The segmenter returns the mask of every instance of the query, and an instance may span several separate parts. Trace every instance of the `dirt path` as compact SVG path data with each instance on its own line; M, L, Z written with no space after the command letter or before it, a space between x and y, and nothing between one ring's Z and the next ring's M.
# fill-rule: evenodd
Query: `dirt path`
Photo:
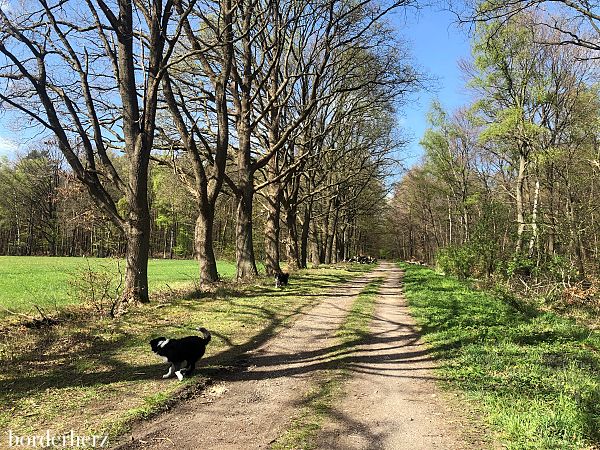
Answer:
M249 369L230 374L227 378L209 387L202 395L181 404L174 409L136 427L122 449L261 449L268 448L284 431L296 414L305 394L311 386L314 375L327 367L328 355L337 344L334 334L345 318L357 295L373 278L383 276L387 278L382 289L372 327L372 339L346 359L353 375L347 386L348 395L335 407L332 420L324 426L320 440L322 449L386 448L393 449L443 449L462 448L454 429L453 420L442 404L430 371L432 362L421 343L403 304L400 288L400 270L388 263L381 263L376 270L333 291L309 312L266 344L248 355Z
M373 278L381 275L381 268L337 288L305 315L262 347L248 354L249 367L246 371L232 373L229 378L213 385L199 397L186 402L148 422L143 423L134 429L123 449L182 449L197 450L201 448L209 450L267 448L284 430L296 412L303 395L309 388L312 375L327 364L327 355L335 341L333 335L344 319L357 295Z
M358 347L352 358L346 361L352 376L345 388L346 396L332 409L330 421L324 425L318 440L320 449L395 449L426 450L471 448L480 446L475 442L464 443L457 432L463 425L455 413L448 408L434 381L435 376L432 370L435 365L426 347L420 340L401 291L401 271L394 266L384 265L387 276L377 300L375 314L370 327L370 339Z

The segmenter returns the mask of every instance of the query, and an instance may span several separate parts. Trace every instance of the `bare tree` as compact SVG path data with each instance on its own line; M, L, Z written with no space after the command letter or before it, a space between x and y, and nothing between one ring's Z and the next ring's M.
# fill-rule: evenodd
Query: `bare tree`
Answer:
M108 4L105 0L59 1L36 0L19 9L0 9L0 53L4 59L0 62L0 77L4 83L0 96L3 107L11 107L29 119L33 125L54 134L60 149L76 176L85 186L96 204L124 234L127 240L126 271L123 300L149 302L147 272L150 226L148 198L148 167L155 134L155 120L160 82L174 48L180 28L170 20L174 13L172 1L153 0L149 2L120 0ZM121 158L126 168L120 170Z
M267 218L265 234L267 272L279 271L279 220L284 178L302 165L302 160L307 157L305 125L314 119L314 114L341 86L339 80L348 75L355 79L354 86L365 84L356 68L362 59L352 60L357 53L384 43L385 27L381 20L388 12L398 7L411 5L410 1L382 3L367 0L354 4L332 0L324 3L304 2L254 2L240 3L237 33L240 37L239 53L234 63L232 93L237 147L235 159L237 173L228 183L238 199L237 246L238 278L250 277L256 274L252 240L252 209L254 193L263 188L267 189L263 196L266 201ZM265 169L264 182L255 183L256 172Z
M199 263L200 283L207 283L218 281L218 275L213 244L213 232L216 202L223 184L229 144L229 111L227 93L234 53L232 30L234 11L231 0L222 0L218 3L199 3L190 15L191 19L183 21L185 40L181 40L181 64L173 67L163 79L163 94L173 123L178 134L169 138L170 143L177 142L185 151L185 158L160 159L162 163L172 166L181 177L195 199L198 209L194 237L194 250ZM179 13L184 14L183 4L176 3ZM194 29L193 23L198 24L198 29Z

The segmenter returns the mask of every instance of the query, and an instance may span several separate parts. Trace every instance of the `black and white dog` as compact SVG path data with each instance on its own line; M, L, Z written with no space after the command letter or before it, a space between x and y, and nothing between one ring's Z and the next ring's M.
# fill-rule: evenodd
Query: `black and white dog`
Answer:
M151 340L150 344L153 352L162 357L170 364L169 370L167 374L163 375L163 378L168 378L175 374L180 381L183 379L183 375L190 375L195 368L195 363L205 354L206 345L211 341L211 333L206 329L201 327L197 330L203 333L203 337L195 336L189 336L178 339L170 339L163 337L159 337ZM182 368L183 362L187 362L186 366Z
M275 287L277 288L288 285L289 275L289 273L277 272L274 274L275 282Z

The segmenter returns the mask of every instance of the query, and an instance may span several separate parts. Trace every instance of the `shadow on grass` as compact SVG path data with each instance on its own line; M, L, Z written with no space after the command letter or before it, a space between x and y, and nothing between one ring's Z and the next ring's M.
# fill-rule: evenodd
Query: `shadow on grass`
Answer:
M549 423L548 428L555 428L565 435L581 432L594 443L600 443L600 388L596 379L600 371L600 338L597 333L555 314L538 310L535 306L500 292L485 293L471 290L465 284L441 276L423 268L407 268L404 283L409 302L435 355L446 362L444 373L460 388L483 396L490 395L492 405L505 402L501 412L494 413L502 416L518 400L530 405L543 419L522 418L522 423ZM553 412L551 418L541 412L545 408ZM533 433L540 435L550 431L539 429ZM533 432L529 430L516 433L525 436Z
M154 364L136 364L127 359L127 355L137 356L151 353L147 343L151 337L160 335L173 336L173 329L182 328L187 331L176 331L177 334L194 334L193 328L170 323L152 328L147 323L156 323L168 313L168 303L144 308L124 317L121 322L112 323L113 328L108 338L103 338L101 326L95 327L93 323L79 324L77 330L69 330L59 326L27 331L30 341L25 348L19 348L16 355L3 362L0 367L0 397L15 402L49 388L58 389L73 387L85 387L143 380L160 380L161 375L166 372L166 364L158 362ZM234 309L238 320L259 320L264 322L258 333L251 336L243 344L235 345L230 337L211 327L212 336L225 343L225 350L201 360L196 372L213 377L224 376L243 367L239 363L242 355L261 346L280 330L283 322L303 312L305 304L292 308L283 315L276 306L252 304L252 297L272 297L274 302L281 298L298 296L322 297L323 293L307 293L310 288L324 289L348 280L348 276L323 274L309 275L302 274L292 281L299 283L282 290L264 286L252 286L244 293L228 287L217 293L228 309ZM201 308L211 299L208 294L179 302L189 313L188 319L198 320L205 311ZM355 289L361 289L367 282L356 278L349 283ZM224 371L220 367L227 366Z
M240 289L239 285L231 283L218 283L213 291L193 290L183 297L190 300L209 300L223 298L249 298L259 296L281 297L286 295L321 296L323 293L309 294L302 292L309 288L328 289L334 284L346 282L350 279L348 276L333 274L314 274L292 273L290 279L288 286L281 288L275 288L274 283L268 285L261 281L257 285L250 286L246 289Z

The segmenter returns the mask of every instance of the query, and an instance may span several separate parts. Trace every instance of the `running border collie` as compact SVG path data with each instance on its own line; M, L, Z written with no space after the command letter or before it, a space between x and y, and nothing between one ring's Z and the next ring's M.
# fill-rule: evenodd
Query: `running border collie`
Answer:
M168 378L175 374L180 381L183 380L184 374L188 376L194 371L196 363L205 353L206 345L211 341L211 333L206 329L201 327L197 330L203 333L203 337L197 336L189 336L177 339L161 337L155 338L150 341L150 345L153 352L160 356L170 364L169 369L167 374L163 375L163 378ZM185 361L188 365L181 367Z

